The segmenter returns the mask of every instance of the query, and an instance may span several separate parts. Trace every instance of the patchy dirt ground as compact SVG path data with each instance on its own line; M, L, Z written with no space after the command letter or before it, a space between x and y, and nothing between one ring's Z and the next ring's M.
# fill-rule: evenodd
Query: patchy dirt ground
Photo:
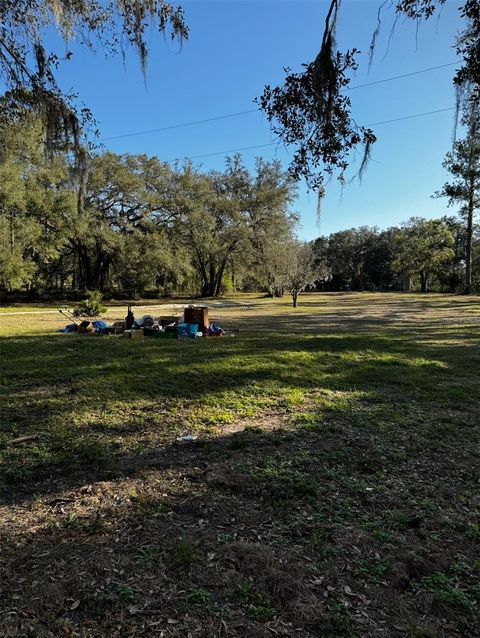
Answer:
M215 309L215 318L229 328L241 327L235 337L188 344L74 337L50 334L59 321L50 314L27 321L0 317L1 388L0 467L4 479L0 512L0 635L7 637L195 637L334 636L434 638L480 636L479 361L479 306L477 298L385 295L310 295L295 313L286 303L251 299ZM176 440L189 431L199 437L191 443Z

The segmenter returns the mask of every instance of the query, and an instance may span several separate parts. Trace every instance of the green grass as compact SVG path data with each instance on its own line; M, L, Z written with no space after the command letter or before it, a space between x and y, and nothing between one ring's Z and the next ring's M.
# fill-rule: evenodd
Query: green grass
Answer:
M263 622L274 619L275 612L271 603L265 595L256 591L250 582L245 582L238 585L235 594L236 598L242 603L246 605L248 615L256 620Z
M418 424L419 446L424 444L442 446L442 442L456 436L457 427L468 427L475 400L473 389L477 387L477 357L475 346L466 354L463 346L473 341L472 331L464 331L462 345L448 345L449 340L458 337L458 326L436 326L426 339L421 325L412 333L401 325L358 332L345 326L340 330L289 334L275 314L277 333L255 332L255 317L249 316L248 331L234 339L201 340L189 343L151 340L133 342L118 337L102 338L51 334L42 329L37 333L33 322L31 335L16 334L15 322L0 343L0 355L8 364L1 369L0 392L5 418L0 434L0 466L11 481L40 476L51 469L95 463L103 464L105 459L169 440L185 432L203 433L268 410L285 410L305 423L328 428L332 417L356 421L357 426L392 430L389 434L400 439L409 426ZM8 449L8 440L32 433L39 435L36 442L17 449ZM448 422L442 422L438 411L448 411ZM461 405L461 409L450 410L452 405ZM432 341L433 336L444 346Z
M464 591L455 585L451 579L446 575L442 573L436 573L429 576L424 576L414 583L414 588L418 591L431 594L434 602L439 605L443 605L471 609L472 601L467 592Z
M295 312L285 300L263 300L249 294L247 307L237 297L211 311L212 319L227 328L241 328L233 337L190 341L158 340L131 341L120 337L85 337L54 332L64 321L55 314L0 315L0 451L1 545L10 570L5 585L41 618L32 635L62 620L81 635L109 635L124 621L109 612L109 603L133 608L126 631L132 636L143 621L135 606L145 604L150 619L162 608L171 636L213 635L222 621L235 638L235 627L246 623L248 636L264 636L264 625L299 627L299 635L363 636L362 611L386 622L386 635L399 626L405 635L440 635L446 622L459 635L475 635L478 617L478 549L480 510L478 487L480 329L477 298L436 295L303 295ZM32 618L0 617L1 635L27 635ZM38 609L29 582L34 580L50 601L47 613ZM193 444L176 441L186 433L199 437ZM66 594L59 595L55 584L66 580ZM97 623L92 631L81 624L85 618ZM123 308L106 313L109 319L122 315ZM67 595L67 612L59 605ZM15 597L9 607L22 607Z

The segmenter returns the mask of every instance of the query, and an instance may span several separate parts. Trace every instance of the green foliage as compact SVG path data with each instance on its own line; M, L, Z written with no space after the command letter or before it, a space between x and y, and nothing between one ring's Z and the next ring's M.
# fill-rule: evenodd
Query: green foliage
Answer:
M96 317L106 312L106 307L102 305L102 295L100 291L93 291L89 293L87 298L74 308L73 314L77 317Z
M422 292L426 292L428 288L428 281L431 273L454 257L453 245L454 238L446 222L442 220L428 220L420 218L412 218L396 232L394 237L395 255L393 262L394 269L401 274L405 281L406 289L409 290L409 283L413 275L419 275L421 282Z
M203 589L196 589L188 593L187 597L187 601L194 604L199 604L206 605L210 603L211 599L211 594Z
M320 274L317 282L324 290L385 290L402 288L405 292L416 288L455 291L460 287L464 274L465 252L465 230L457 218L445 217L437 220L413 218L399 227L393 227L383 231L373 228L363 227L341 231L315 240L313 247ZM475 242L480 243L480 237L476 237Z
M447 575L442 573L437 573L430 576L425 576L414 582L414 589L431 594L435 602L439 604L449 605L465 609L470 609L472 603L467 593L457 587Z
M398 531L407 527L410 519L409 515L404 512L398 510L392 509L394 510L386 510L383 515L383 525L385 529Z
M151 494L135 493L130 494L130 500L134 507L136 514L142 517L158 517L166 513L169 509L169 504L150 495Z
M245 582L238 585L236 592L237 597L243 602L248 605L248 613L250 617L260 622L266 622L274 618L275 612L270 600L262 594L256 591L252 583L250 582Z
M474 282L472 273L473 257L474 222L480 208L480 129L478 97L474 96L472 91L466 101L462 122L467 128L467 137L463 140L457 140L454 144L452 150L447 154L443 165L452 175L453 181L445 183L441 191L437 193L438 197L447 197L449 205L459 205L459 212L465 221L465 274L464 293L470 293Z
M388 570L391 566L391 562L387 560L381 560L363 561L357 565L354 570L354 575L361 579L365 580L370 583L378 585L382 582Z
M297 217L290 210L296 188L278 162L257 161L254 171L247 171L239 156L227 158L225 169L204 174L187 163L173 169L152 156L106 153L93 157L87 180L83 211L78 215L75 186L66 154L59 153L47 162L41 148L42 126L36 118L26 118L13 124L0 124L0 237L0 290L5 293L28 286L39 291L76 289L113 292L128 298L141 296L146 290L158 295L182 292L214 296L245 287L265 290L274 298L290 291L295 305L300 292L313 283L331 290L385 288L402 285L407 289L420 283L423 290L433 285L455 289L462 279L465 260L463 227L453 219L433 220L414 218L399 228L380 231L364 227L342 231L316 240L311 246L293 240ZM100 309L84 307L89 316L95 316Z
M138 561L143 564L147 565L151 565L156 563L160 561L162 557L162 551L160 547L154 546L149 546L141 548L138 552Z
M466 534L467 538L469 539L480 543L480 523L472 526L467 529Z
M199 589L195 589L188 593L186 597L186 602L190 611L192 604L206 613L210 614L214 613L214 604L212 594L204 589L200 588Z
M0 120L0 291L15 290L27 284L38 284L41 280L41 273L58 258L63 245L65 224L74 209L75 198L68 184L67 168L63 160L56 158L46 159L42 151L41 141L43 129L38 119L30 116L18 122L8 124Z
M296 466L302 464L302 459L290 458L268 457L262 465L263 466L254 469L252 476L261 485L270 492L274 499L281 499L302 498L308 501L315 501L318 495L318 485Z
M75 513L71 513L66 518L61 521L55 521L54 525L63 527L65 529L83 532L89 534L94 534L102 532L104 528L104 522L97 517L91 518L77 516Z
M136 591L128 585L120 582L112 581L109 586L108 593L111 600L119 603L125 605L131 604L136 602L138 598L138 595Z
M352 635L352 623L346 607L342 602L332 602L328 608L327 619L329 626L328 626L326 635L333 638L334 636L340 638L350 638Z
M76 182L72 178L67 156L60 153L47 164L41 151L41 125L35 120L0 126L0 140L5 146L0 156L0 237L3 246L0 257L0 285L5 291L18 289L26 284L35 285L36 289L73 287L85 290L105 291L113 288L128 297L137 297L150 289L159 294L169 294L181 291L213 296L229 292L246 276L263 286L265 281L262 255L275 246L290 239L296 218L288 212L294 189L292 182L277 162L258 161L252 174L244 167L239 156L227 159L224 171L200 172L187 163L173 169L156 158L143 155L119 155L107 152L92 159L85 185L85 197L81 213L77 214ZM85 316L95 316L99 309L84 305Z

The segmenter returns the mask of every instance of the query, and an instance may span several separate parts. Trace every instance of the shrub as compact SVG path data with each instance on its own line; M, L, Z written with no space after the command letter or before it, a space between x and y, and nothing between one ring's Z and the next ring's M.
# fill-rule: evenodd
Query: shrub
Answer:
M77 317L94 317L98 316L103 313L106 312L106 308L101 304L102 298L102 294L98 291L93 291L88 294L87 299L83 300L79 305L74 308L73 314Z

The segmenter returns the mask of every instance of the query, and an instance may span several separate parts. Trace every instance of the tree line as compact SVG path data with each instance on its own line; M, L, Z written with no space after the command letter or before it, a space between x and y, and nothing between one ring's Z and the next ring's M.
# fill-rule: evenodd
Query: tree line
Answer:
M156 158L139 155L91 154L85 131L96 127L90 109L79 106L77 96L65 94L56 83L56 68L73 57L67 43L75 41L85 48L117 55L130 46L137 52L143 73L148 56L147 30L153 26L180 43L188 38L188 27L181 7L162 0L105 3L52 0L43 4L8 0L0 6L0 69L6 91L0 101L0 296L25 291L32 295L94 290L125 296L185 292L214 296L231 288L265 290L273 296L290 290L295 304L297 293L314 280L319 287L333 289L389 289L393 287L471 291L479 288L476 279L477 232L474 219L480 204L479 88L480 84L480 0L464 0L459 8L463 26L453 45L461 61L454 78L457 95L457 121L467 129L466 139L455 143L444 164L454 178L438 193L459 207L460 219L426 220L414 218L400 228L384 231L362 228L318 239L313 245L303 245L295 239L296 216L291 210L297 180L302 177L321 194L324 189L324 177L337 173L343 184L351 153L358 145L365 147L359 173L365 168L375 136L372 130L356 125L350 114L350 98L344 93L356 64L356 49L338 52L334 39L341 0L330 0L319 55L299 73L288 72L283 87L266 87L259 101L275 133L295 150L292 163L286 172L278 163L258 159L254 171L247 171L239 156L228 158L224 170L205 173L188 162L172 167ZM372 35L370 53L372 57L385 10L413 20L426 20L439 11L446 0L397 0L379 5L378 23ZM61 37L65 55L46 48L47 26Z
M297 184L279 162L257 158L253 171L246 168L239 155L226 158L223 170L203 171L188 161L171 165L151 156L99 152L90 159L80 208L78 204L79 185L74 161L68 150L59 146L53 154L45 146L45 128L40 118L25 110L15 120L0 120L0 292L1 296L69 296L92 290L119 297L179 294L214 296L233 290L246 291L259 290L276 297L290 291L295 304L299 292L308 285L323 290L431 290L467 292L480 290L480 235L475 219L480 193L480 144L477 134L457 141L443 163L454 178L436 194L459 206L459 216L428 220L416 216L398 227L381 230L365 227L338 232L306 244L295 239L299 216L293 210Z
M171 166L155 157L104 152L93 156L90 162L80 210L75 169L67 151L46 154L42 121L28 113L16 121L0 123L0 288L4 296L22 290L32 296L90 290L131 297L151 292L157 295L178 292L215 296L231 288L274 288L283 254L285 264L300 247L294 236L298 218L291 209L295 194L295 184L277 161L257 160L253 171L247 170L239 155L226 159L224 170L204 172L188 162Z
M382 230L365 226L333 233L327 237L321 237L314 241L315 257L321 271L321 276L315 284L321 290L339 291L344 290L387 290L418 291L464 292L467 238L467 229L460 218L446 216L440 219L427 219L414 216L401 225ZM480 289L480 229L475 225L473 235L473 264L474 268L473 287L477 293Z

